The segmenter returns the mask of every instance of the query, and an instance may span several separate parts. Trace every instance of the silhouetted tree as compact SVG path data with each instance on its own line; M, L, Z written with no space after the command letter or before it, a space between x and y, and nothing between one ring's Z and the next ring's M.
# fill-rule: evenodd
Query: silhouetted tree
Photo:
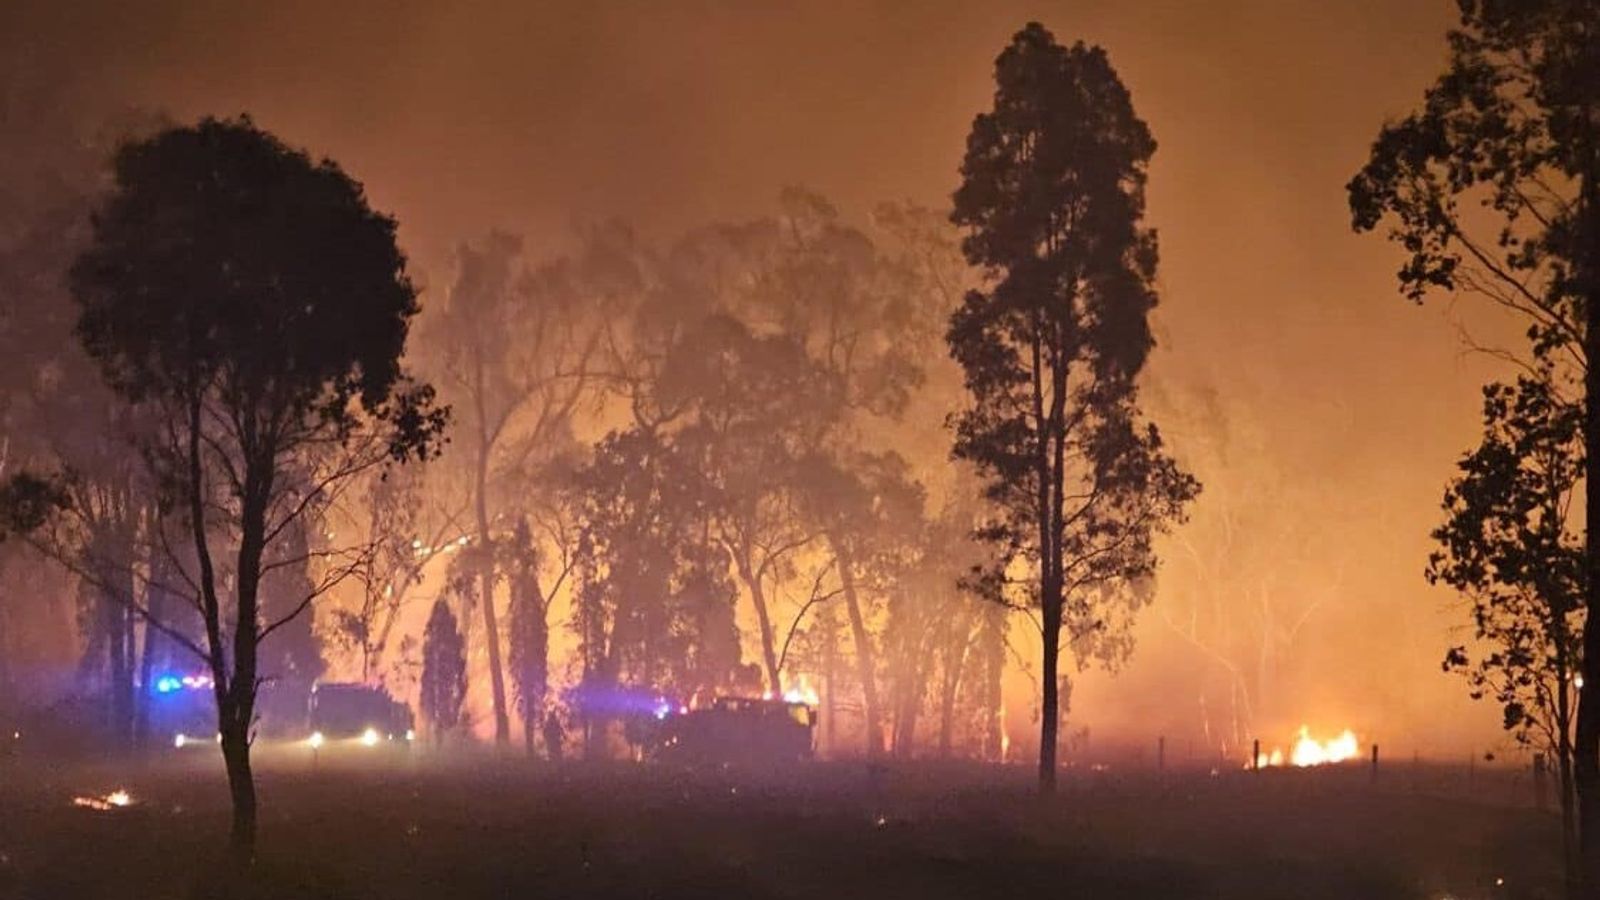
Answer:
M980 583L993 599L1039 610L1043 644L1043 701L1039 776L1041 790L1054 791L1056 773L1059 650L1063 628L1080 663L1090 653L1125 652L1126 636L1116 617L1143 602L1133 585L1154 573L1153 536L1181 516L1200 486L1165 455L1155 427L1142 423L1135 380L1153 344L1146 317L1155 304L1156 235L1141 225L1147 164L1156 145L1103 51L1078 44L1064 49L1040 24L1029 23L997 59L994 109L974 119L952 219L968 229L962 250L991 277L987 289L971 291L951 321L947 341L962 368L974 405L955 417L955 455L976 464L999 515L979 531L999 552ZM1011 579L1021 564L1030 574L1020 582Z
M924 497L921 485L912 479L904 459L893 453L875 454L856 451L848 454L814 453L800 465L798 483L804 485L806 514L824 536L833 558L856 664L854 674L861 692L867 755L876 757L884 750L884 718L879 689L880 654L872 600L887 596L889 586L903 576L902 565L922 526Z
M564 533L554 534L551 543L561 554L560 564L546 594L539 572L542 561L530 518L524 517L517 525L505 549L504 569L510 586L511 606L509 651L511 671L523 727L525 747L531 756L534 751L535 737L546 723L545 706L550 685L549 608L551 598L563 588L576 563L568 549L573 545ZM563 533L567 525L556 510L550 528ZM546 748L553 760L559 758L559 748Z
M784 689L777 654L779 623L775 622L770 592L792 573L792 557L817 537L816 528L801 515L796 499L799 462L837 421L840 408L836 382L810 361L799 343L786 334L758 336L728 314L714 314L689 329L672 349L656 386L665 404L684 410L674 440L703 456L706 487L720 495L713 529L754 605L768 690L779 695Z
M492 497L509 495L507 480L567 445L573 413L589 386L587 364L599 343L599 316L586 300L568 260L531 270L523 261L521 238L496 231L477 244L463 244L457 251L457 276L446 303L429 324L428 340L440 358L441 381L464 414L475 541L485 549L506 536L525 509L494 509ZM485 551L474 556L484 567L479 577L497 744L509 741L510 727L495 596L495 553Z
M704 479L705 458L693 443L677 444L662 435L635 429L610 435L596 447L594 460L574 477L573 502L583 532L579 542L577 614L573 625L580 638L584 687L602 690L625 686L668 691L683 696L725 685L740 662L733 604L737 593L729 576L730 560L712 533L722 495Z
M1571 507L1583 473L1583 409L1557 397L1547 377L1524 377L1513 383L1485 387L1483 442L1459 462L1460 475L1448 486L1443 503L1449 519L1433 533L1441 548L1430 556L1427 578L1458 590L1469 600L1477 645L1452 647L1445 658L1445 670L1460 670L1467 678L1474 698L1491 697L1504 709L1504 726L1519 742L1546 750L1557 762L1560 778L1564 857L1569 875L1576 875L1577 854L1572 763L1572 726L1583 614L1584 548L1582 536L1573 527Z
M429 565L460 548L460 511L445 509L437 502L442 491L426 491L421 468L409 467L402 471L376 471L366 479L367 487L359 497L357 515L363 518L370 552L364 556L354 576L361 585L352 602L330 610L331 632L334 642L359 654L363 681L383 680L383 661L401 613Z
M259 590L278 541L361 471L430 454L444 422L443 412L431 408L431 389L405 384L398 362L417 300L394 239L394 221L369 209L360 187L331 161L316 163L245 120L207 120L122 146L115 159L115 186L94 219L92 243L73 267L73 290L81 309L76 332L113 391L137 409L154 434L142 446L173 522L193 547L193 570L185 574L205 625L205 642L188 646L210 666L233 805L232 844L240 861L251 859L256 831L256 793L249 760L263 641L304 613L316 594L349 571L327 555L328 573L277 619L264 617ZM222 579L219 558L227 559L228 581Z
M1299 701L1292 674L1306 659L1307 642L1316 640L1320 614L1335 606L1348 590L1343 571L1365 565L1355 545L1328 541L1317 518L1285 517L1282 511L1322 504L1326 484L1288 469L1277 460L1294 458L1294 453L1273 443L1284 435L1254 418L1247 399L1225 396L1209 385L1178 385L1163 383L1149 402L1159 408L1165 433L1182 445L1184 463L1206 472L1206 501L1196 506L1192 522L1173 537L1165 562L1171 590L1165 591L1158 616L1195 651L1195 701L1206 743L1223 754L1245 760L1258 729L1300 713L1286 705Z
M442 597L435 602L424 632L419 700L419 706L431 729L436 744L442 742L444 735L459 725L467 687L466 659L464 642L454 614Z
M125 601L136 590L135 573L140 561L141 523L151 499L150 484L138 477L138 461L128 451L126 439L137 423L106 388L89 359L71 338L74 309L68 290L66 271L89 237L89 213L106 174L107 137L149 127L134 115L96 129L80 127L85 111L50 107L50 93L9 82L0 94L0 122L16 123L0 129L0 156L8 159L0 180L0 322L0 357L8 361L0 380L0 478L18 466L60 469L75 515L52 554L78 577L79 625L84 652L79 665L80 682L104 701L104 746L127 749L136 739L140 695L136 691L139 624Z
M1557 385L1577 387L1585 410L1585 459L1590 467L1600 464L1600 369L1590 364L1600 353L1600 42L1600 5L1589 0L1459 0L1460 24L1449 32L1450 56L1447 70L1426 93L1422 110L1383 128L1368 163L1348 185L1355 227L1365 232L1386 221L1408 256L1397 276L1407 297L1417 301L1433 290L1473 293L1524 318L1534 354L1556 366ZM1586 583L1583 670L1574 752L1584 876L1589 891L1600 885L1600 473L1590 469L1585 478Z

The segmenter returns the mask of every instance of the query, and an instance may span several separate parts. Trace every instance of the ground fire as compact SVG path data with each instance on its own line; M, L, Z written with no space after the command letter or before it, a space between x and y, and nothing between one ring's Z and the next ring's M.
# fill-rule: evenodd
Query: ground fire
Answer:
M1308 767L1340 763L1361 757L1361 749L1358 739L1352 730L1346 729L1337 735L1324 741L1320 741L1312 737L1307 726L1302 725L1297 738L1286 755L1280 747L1260 751L1255 762L1257 768L1275 767L1287 764L1296 767Z

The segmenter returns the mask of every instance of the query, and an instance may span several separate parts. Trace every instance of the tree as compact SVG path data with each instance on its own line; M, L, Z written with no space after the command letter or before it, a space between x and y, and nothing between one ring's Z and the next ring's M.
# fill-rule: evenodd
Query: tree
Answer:
M911 476L905 460L894 453L876 454L857 451L849 453L813 453L801 462L798 481L805 486L805 514L825 538L833 559L856 663L854 674L861 692L867 756L875 757L884 750L883 717L879 689L880 649L872 625L874 617L873 598L886 596L903 575L903 562L913 549L923 523L924 491Z
M459 725L467 687L466 663L464 642L455 617L445 600L441 598L435 602L424 631L423 658L420 684L419 705L433 732L435 744L442 742L444 734Z
M1572 760L1573 713L1582 626L1585 569L1583 539L1571 526L1571 504L1583 474L1583 408L1559 399L1548 378L1524 377L1511 384L1494 384L1484 388L1484 441L1458 463L1460 472L1445 493L1446 522L1433 533L1441 548L1430 555L1427 578L1460 591L1470 604L1477 645L1452 647L1443 667L1464 673L1475 699L1489 696L1502 706L1504 727L1521 743L1540 748L1555 758L1560 776L1564 858L1570 878L1578 874Z
M477 244L463 244L457 251L458 273L444 309L430 324L429 342L441 357L441 378L465 411L475 542L485 549L507 535L524 510L493 508L490 497L510 494L505 481L566 444L574 411L587 389L586 366L598 343L597 318L577 289L583 275L564 262L530 271L523 260L521 238L496 231ZM510 724L494 589L497 577L494 552L486 550L476 556L484 568L479 574L497 744L509 742Z
M316 559L311 543L320 521L304 514L288 527L274 549L263 561L264 572L259 589L260 616L268 621L286 621L271 643L263 645L258 654L258 676L262 690L257 703L257 720L268 735L280 737L296 733L303 727L312 689L327 669L312 615L291 615L303 599L316 593L313 564ZM373 554L368 546L361 562L350 575L357 577Z
M1065 49L1041 25L1029 23L997 59L994 108L976 117L968 141L951 220L967 229L962 251L989 278L985 289L970 291L951 320L947 339L973 400L970 408L954 416L956 457L975 463L997 512L978 532L999 551L978 579L987 595L1000 602L1038 609L1043 648L1040 788L1054 791L1059 713L1058 662L1063 629L1080 664L1097 655L1113 658L1126 652L1125 620L1146 596L1135 588L1157 567L1151 537L1180 518L1200 485L1165 455L1157 428L1142 421L1135 381L1154 342L1146 318L1155 304L1156 237L1142 222L1147 165L1156 145L1103 51L1080 43Z
M1355 229L1367 232L1386 222L1407 257L1397 276L1406 297L1419 301L1432 291L1474 294L1523 318L1534 357L1551 364L1557 389L1577 392L1584 410L1586 611L1574 758L1585 888L1600 886L1600 473L1588 468L1600 464L1600 369L1590 364L1600 353L1600 40L1600 5L1590 0L1460 0L1460 24L1449 32L1450 58L1446 72L1427 90L1421 110L1382 128L1366 164L1347 186Z
M559 510L552 511L545 523L553 533L551 542L561 553L558 570L546 594L540 574L542 559L529 516L519 521L505 549L504 567L510 585L511 611L509 650L511 671L524 731L525 749L532 755L536 738L545 720L545 705L550 686L549 631L548 617L551 600L563 587L576 563L569 549L572 543L565 535L567 525ZM549 750L552 760L558 751Z
M163 628L207 663L213 680L222 747L233 804L231 843L241 863L253 855L257 802L249 758L263 641L304 614L314 597L351 571L337 551L319 553L323 576L279 616L267 618L259 600L264 575L307 554L277 552L280 542L363 471L432 455L447 416L431 403L431 388L406 382L399 364L417 299L395 240L395 221L370 209L360 186L331 161L314 162L247 120L206 120L123 145L114 159L115 185L94 219L92 242L72 267L72 288L80 310L76 333L113 391L149 423L153 436L139 447L162 491L163 512L182 533L160 532L160 546L192 545L192 564L182 576L206 629L203 644Z
M576 570L579 574L574 627L580 638L584 691L609 692L616 687L634 687L684 697L725 687L741 663L734 611L736 592L729 574L732 561L711 532L720 510L721 494L705 480L706 458L693 442L677 443L664 434L634 429L610 434L595 448L594 459L572 478L572 501L581 529Z
M371 474L351 518L364 518L365 537L370 547L355 575L360 587L354 603L331 610L333 640L359 654L362 681L383 680L382 665L396 625L413 589L423 581L427 567L443 555L460 551L460 510L450 511L424 501L426 497L437 497L439 492L427 493L419 468L411 467L402 471L378 471Z
M778 665L777 634L770 593L792 569L791 558L816 536L797 508L796 497L799 461L838 420L835 382L810 362L802 347L787 334L758 336L727 314L713 314L688 329L672 349L660 375L658 389L665 405L684 410L676 439L705 459L706 488L719 494L715 530L754 606L768 691L783 694L783 677Z
M0 478L8 468L53 466L72 476L58 482L69 494L75 521L61 548L66 568L78 574L79 623L83 649L78 676L104 700L104 745L126 750L137 740L141 695L135 690L138 622L118 596L130 594L138 564L140 524L151 495L122 437L138 423L102 383L92 363L72 340L73 310L65 277L71 261L89 239L89 212L105 174L109 135L149 130L144 117L124 115L89 128L82 127L94 115L81 106L62 106L54 88L42 90L21 72L0 71L0 119L29 125L2 129L0 155L8 160L0 183L0 355L9 362L0 380ZM5 691L5 663L0 658L0 694Z
M1308 473L1290 470L1282 461L1296 455L1271 443L1280 432L1263 426L1248 397L1225 396L1209 384L1177 386L1168 381L1147 399L1160 413L1165 433L1182 445L1184 463L1206 473L1206 501L1196 507L1190 523L1172 539L1166 564L1171 590L1165 591L1159 615L1165 625L1193 649L1192 687L1203 733L1212 751L1227 757L1247 758L1253 736L1302 712L1287 705L1299 701L1294 675L1305 668L1304 644L1318 634L1319 616L1347 592L1344 570L1361 565L1350 546L1330 546L1315 519L1283 516L1283 511L1325 504L1325 484Z

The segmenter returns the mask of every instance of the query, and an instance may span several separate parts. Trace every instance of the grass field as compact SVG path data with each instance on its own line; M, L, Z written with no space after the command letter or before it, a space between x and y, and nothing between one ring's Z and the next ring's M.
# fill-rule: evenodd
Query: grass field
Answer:
M48 900L212 897L291 898L876 898L1070 897L1087 898L1515 898L1557 895L1555 816L1530 809L1436 797L1407 790L1402 769L1374 786L1363 768L1249 773L1069 773L1057 798L1033 797L1026 769L818 764L783 772L683 772L647 766L537 765L514 759L362 755L261 754L262 835L259 860L249 884L223 891L215 876L228 813L220 764L206 751L148 764L50 767L0 759L0 896ZM126 788L136 801L130 807L100 812L72 805L74 796L102 794Z

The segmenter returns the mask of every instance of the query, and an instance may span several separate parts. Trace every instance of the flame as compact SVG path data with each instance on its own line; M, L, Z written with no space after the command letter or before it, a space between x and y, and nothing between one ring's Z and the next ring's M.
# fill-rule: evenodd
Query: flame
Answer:
M1307 726L1302 725L1298 737L1287 755L1287 762L1296 767L1308 767L1342 762L1357 758L1360 754L1359 740L1352 730L1346 729L1338 735L1326 741L1319 741L1311 737ZM1257 768L1283 766L1286 758L1281 748L1275 748L1268 752L1260 753L1256 761Z
M118 808L125 808L131 806L134 802L130 793L123 789L118 789L102 796L79 796L73 798L73 805L99 811L108 811Z
M1000 729L1000 762L1004 763L1008 761L1011 739L1006 724L1006 720L1004 707L1001 707L996 713Z
M819 705L820 699L818 692L810 686L805 678L801 676L797 685L786 690L784 694L784 701L792 703L803 703L815 707Z

